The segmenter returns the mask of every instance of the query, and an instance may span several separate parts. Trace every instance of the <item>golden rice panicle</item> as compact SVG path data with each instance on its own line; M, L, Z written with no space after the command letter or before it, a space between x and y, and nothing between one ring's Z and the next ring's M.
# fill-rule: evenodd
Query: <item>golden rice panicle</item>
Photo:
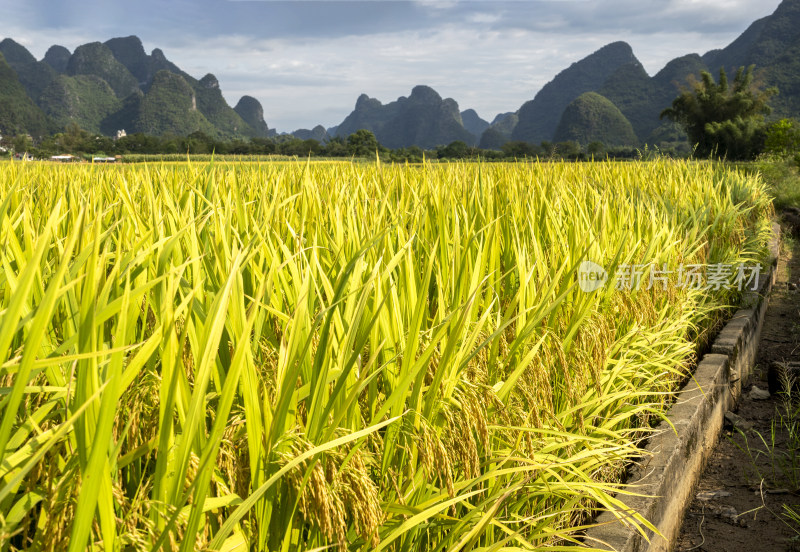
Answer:
M625 463L641 454L636 445L669 402L669 392L694 361L697 347L740 291L682 288L674 271L665 289L617 285L627 266L665 266L725 264L754 266L763 259L772 207L760 178L717 164L681 161L566 163L471 163L396 165L308 161L300 162L77 166L0 163L0 484L0 552L23 550L322 550L468 550L496 546L529 550L567 544L595 509L615 509ZM579 266L589 260L606 270L606 283L592 293L581 289Z

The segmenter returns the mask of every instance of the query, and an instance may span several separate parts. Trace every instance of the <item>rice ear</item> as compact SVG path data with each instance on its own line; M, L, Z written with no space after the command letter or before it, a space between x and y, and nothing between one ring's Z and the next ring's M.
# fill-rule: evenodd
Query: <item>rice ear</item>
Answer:
M623 513L617 495L639 491L618 481L696 358L698 348L737 297L736 289L692 289L671 272L662 286L648 286L654 267L719 263L753 265L763 258L772 207L761 178L718 164L668 160L583 163L462 163L406 165L338 162L232 162L220 157L211 162L56 167L46 164L0 163L0 436L0 552L28 549L233 550L464 550L493 547L532 549L570 545L600 508ZM586 259L604 267L608 280L592 293L580 289L580 265ZM624 266L642 266L640 289L624 285ZM635 514L625 519L644 532L651 524Z

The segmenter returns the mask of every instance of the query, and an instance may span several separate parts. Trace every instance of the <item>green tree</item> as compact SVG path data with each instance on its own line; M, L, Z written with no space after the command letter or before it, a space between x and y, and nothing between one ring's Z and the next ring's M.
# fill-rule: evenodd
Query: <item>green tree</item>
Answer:
M33 147L33 143L29 135L21 134L17 135L11 139L11 149L16 153L24 153L28 151Z
M252 148L252 153L257 154L275 154L277 150L277 147L274 141L268 138L262 137L253 137L250 141Z
M770 125L766 132L765 147L765 152L780 156L785 156L800 151L800 123L793 119L782 119Z
M148 154L159 153L161 145L159 139L153 136L149 136L142 133L131 134L119 139L116 144L117 151L125 153ZM181 144L180 152L183 153L187 151Z
M715 156L737 159L746 159L755 157L763 147L766 127L763 117L771 112L767 101L778 91L773 88L762 90L753 83L753 66L739 68L731 84L724 70L720 69L719 83L715 82L710 73L702 72L700 81L695 83L692 90L686 90L673 100L671 107L662 111L661 118L667 118L679 124L689 137L691 143L696 146L695 155L704 157Z
M512 158L519 158L519 159L535 157L541 153L541 149L534 145L523 141L508 141L501 146L501 149L505 157Z
M321 148L319 142L313 139L302 140L292 137L292 138L281 143L278 147L278 152L283 155L292 156L304 157L318 154Z
M70 122L66 127L65 132L54 135L54 143L56 150L60 153L76 153L86 151L86 143L92 138L92 134L84 130L75 122Z
M240 139L234 139L229 143L228 148L228 152L233 154L240 155L246 155L251 153L252 149L250 144Z
M331 138L325 146L322 154L331 157L346 157L350 155L347 143L343 137L337 136Z
M198 130L191 133L183 139L181 145L182 152L184 151L193 154L209 154L215 151L213 139L207 134L200 130Z
M448 145L437 148L437 157L441 159L449 158L454 159L461 159L469 157L472 149L463 141L458 140L452 142Z
M573 140L568 140L555 143L553 146L553 150L552 157L559 157L563 159L574 159L579 157L582 153L582 149L579 143Z
M407 148L398 148L391 151L390 160L394 162L400 162L419 163L423 161L425 153L419 146L413 145Z
M169 154L175 154L182 153L180 146L180 138L174 136L169 135L161 140L160 149L162 153Z
M599 141L594 141L589 143L587 147L587 153L596 157L602 157L606 152L606 148L603 142Z
M376 152L381 149L379 144L375 136L371 131L365 129L361 129L348 136L347 141L348 149L351 155L358 157L365 157L374 156Z
M103 154L103 156L108 155L114 151L114 141L107 137L100 135L90 135L79 147L80 152L91 154Z

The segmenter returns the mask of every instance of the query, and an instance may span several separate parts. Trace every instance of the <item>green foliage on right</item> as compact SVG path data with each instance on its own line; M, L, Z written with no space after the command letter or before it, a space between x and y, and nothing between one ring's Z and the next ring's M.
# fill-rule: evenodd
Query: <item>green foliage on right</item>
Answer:
M768 99L778 91L774 89L760 90L753 85L753 66L746 68L740 67L737 71L733 82L729 83L725 69L720 69L719 83L715 83L710 73L702 72L700 82L695 83L693 89L684 91L673 101L672 106L661 113L661 118L667 118L680 124L696 147L695 154L702 157L712 156L733 159L752 159L762 150L766 131L764 116L770 113Z
M800 151L800 123L793 119L782 119L770 125L767 130L764 149L765 153L781 157L785 157Z
M796 208L800 203L800 163L796 162L800 159L800 152L794 159L770 155L761 156L752 162L741 163L737 166L745 172L751 174L757 174L764 180L768 187L768 192L771 197L776 210L780 210L786 207Z
M800 117L800 31L800 2L796 0L783 0L772 14L756 21L730 45L722 50L707 53L704 58L709 68L716 69L721 67L729 71L741 66L755 65L757 72L756 78L768 87L776 87L781 93L771 100L774 115L780 118L791 117Z

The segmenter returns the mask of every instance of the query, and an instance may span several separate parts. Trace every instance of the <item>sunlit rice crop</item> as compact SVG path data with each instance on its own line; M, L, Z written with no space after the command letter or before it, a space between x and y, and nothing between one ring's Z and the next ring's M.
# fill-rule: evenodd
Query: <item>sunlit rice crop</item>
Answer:
M709 163L661 161L644 163L463 164L407 166L336 163L213 164L106 167L0 163L0 550L309 550L332 545L337 549L416 551L529 549L570 544L597 508L618 510L619 476L695 356L697 344L737 294L679 287L674 273L668 286L618 291L613 284L620 266L635 263L756 263L762 256L771 208L761 181ZM588 258L609 270L609 284L591 294L577 286L577 266ZM625 522L646 526L644 518L619 511Z

